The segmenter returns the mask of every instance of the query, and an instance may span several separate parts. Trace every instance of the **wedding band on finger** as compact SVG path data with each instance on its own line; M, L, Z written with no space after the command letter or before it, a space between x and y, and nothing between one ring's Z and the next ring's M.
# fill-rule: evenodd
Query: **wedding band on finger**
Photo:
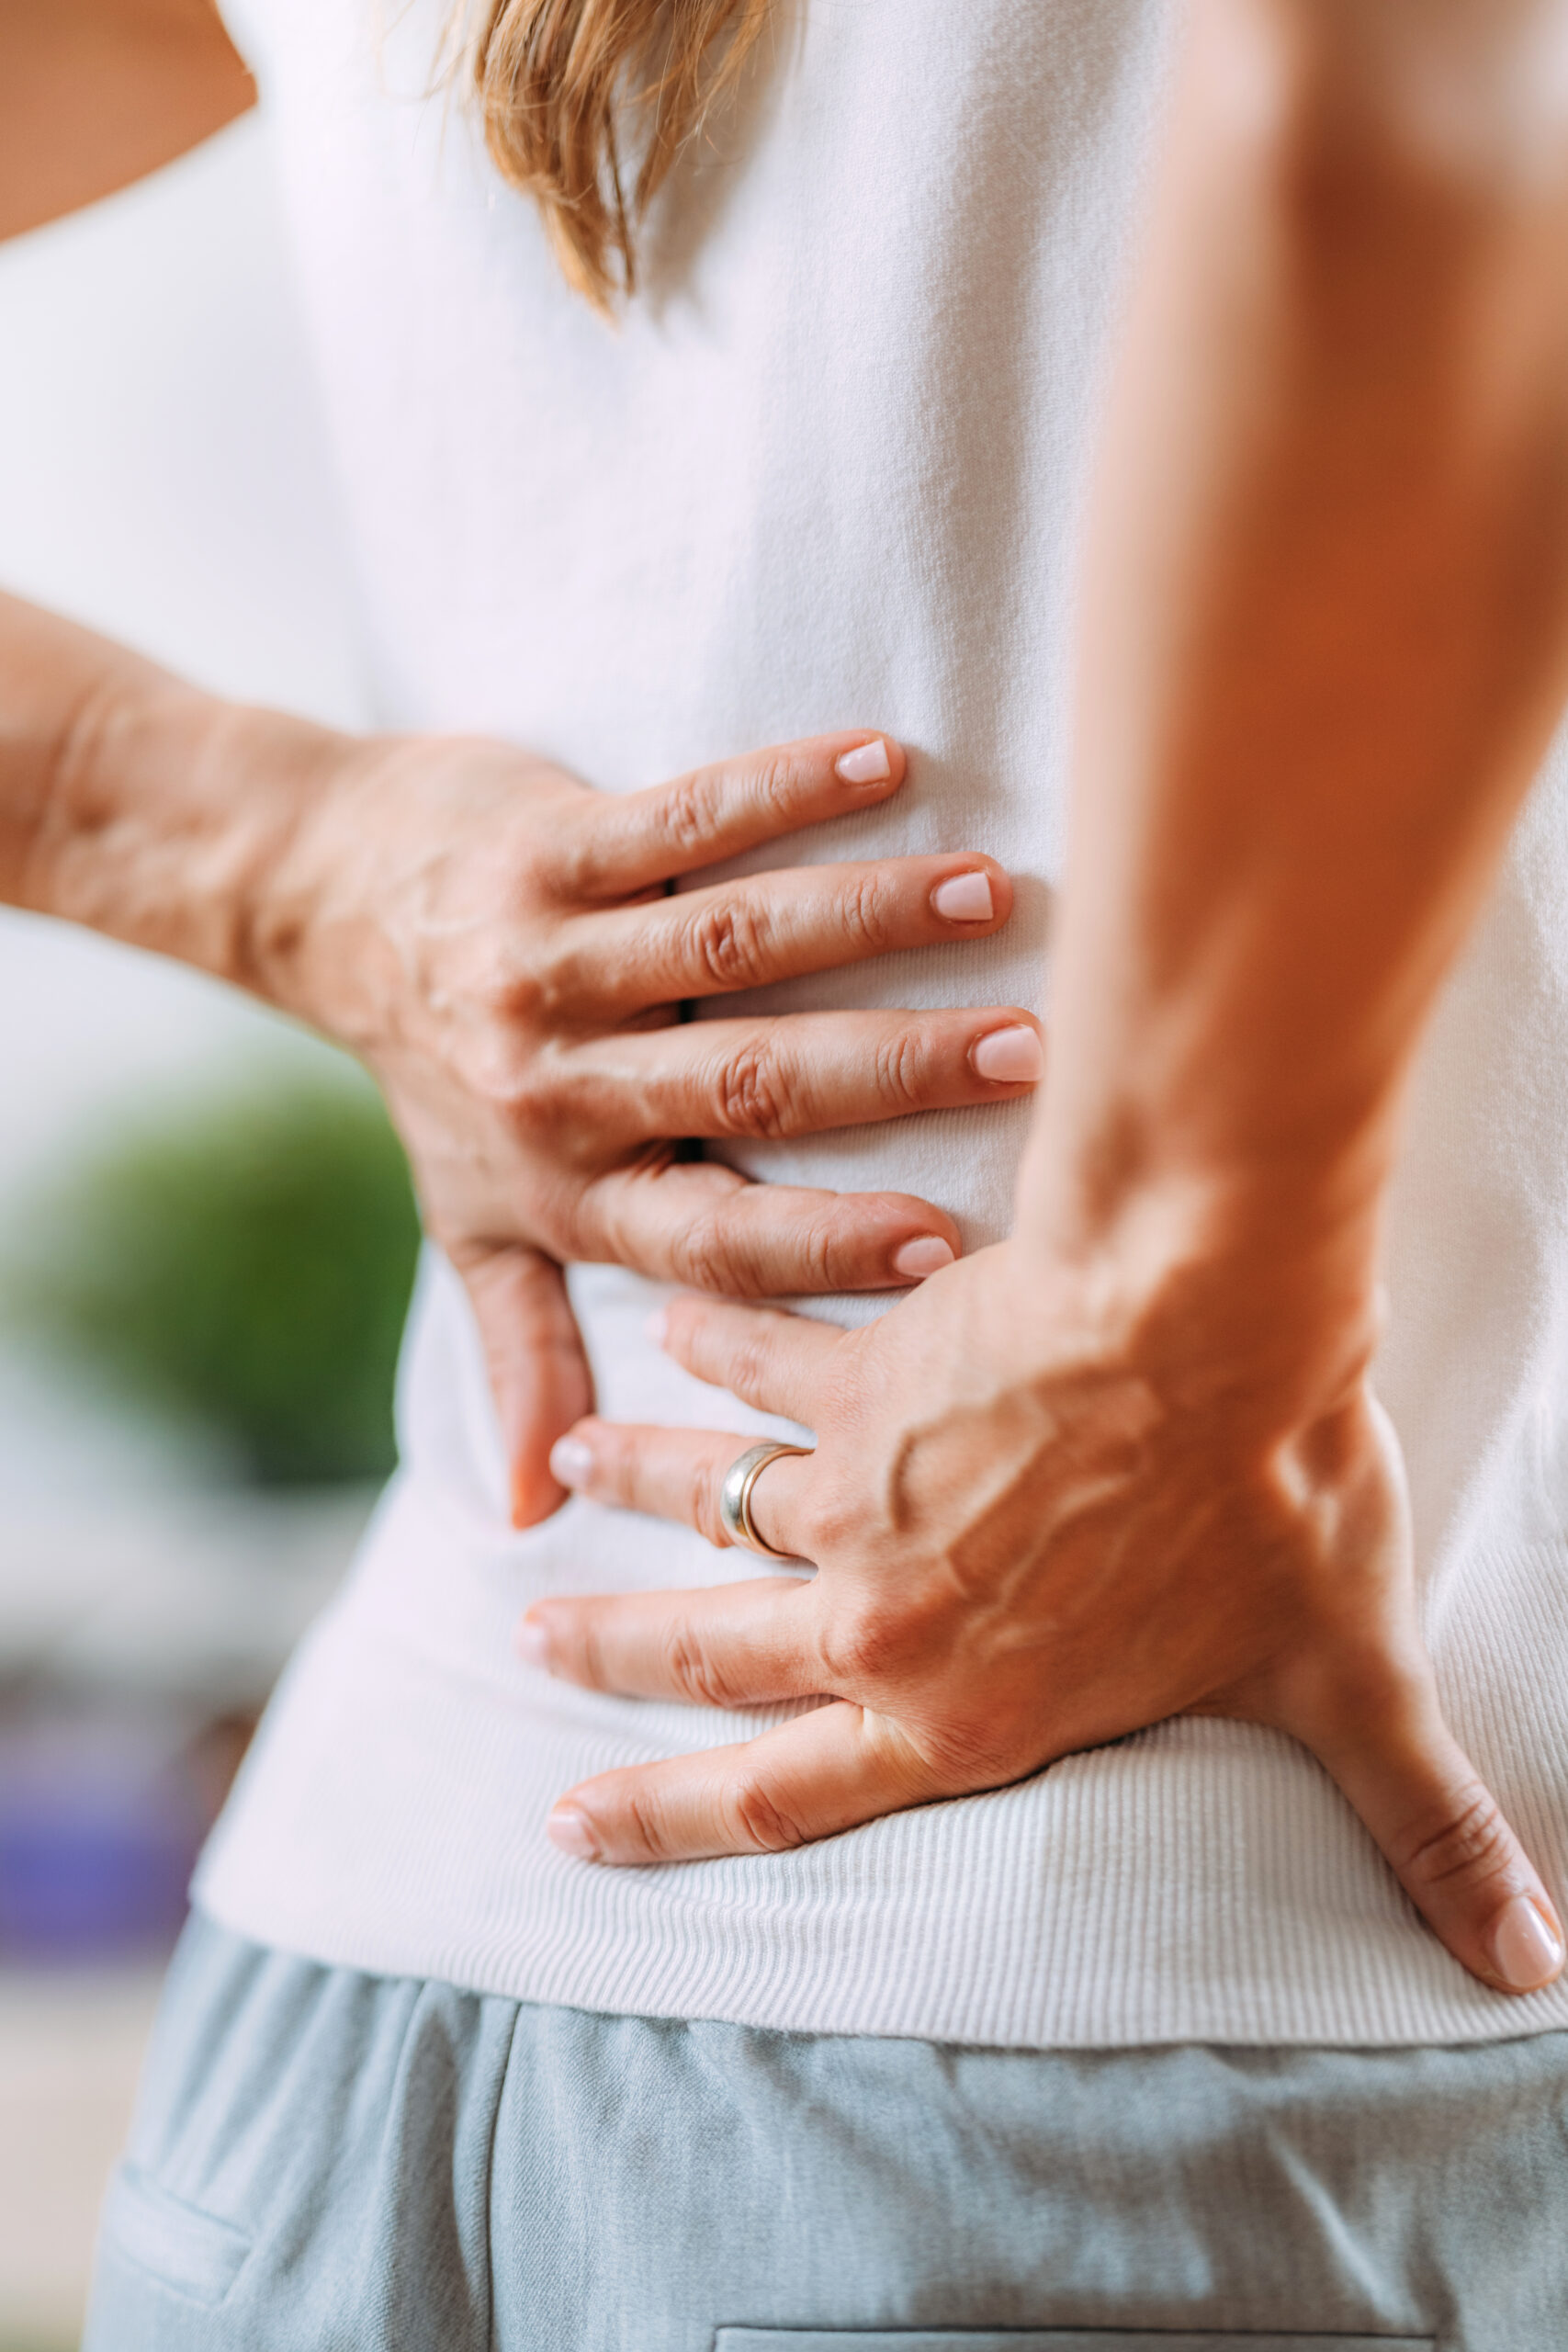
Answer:
M755 1529L750 1511L751 1494L762 1471L776 1460L790 1456L809 1456L813 1448L765 1440L744 1450L730 1465L720 1490L719 1513L722 1525L730 1543L766 1558L789 1559L795 1555L769 1544Z

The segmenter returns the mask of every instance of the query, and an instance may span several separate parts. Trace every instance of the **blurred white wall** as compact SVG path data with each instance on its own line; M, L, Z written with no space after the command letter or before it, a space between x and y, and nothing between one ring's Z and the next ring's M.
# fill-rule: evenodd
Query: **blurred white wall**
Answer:
M0 247L0 584L118 637L212 688L352 725L361 717L348 570L334 526L334 498L269 164L265 123L253 116L120 197ZM0 916L0 1194L77 1122L147 1080L276 1046L280 1027L220 990L144 958L11 914Z
M319 716L352 723L359 707L343 553L332 527L333 487L292 290L264 120L253 113L176 164L107 201L0 248L0 571L16 589L137 643L221 691L290 703Z
M211 687L353 725L361 716L350 588L261 120L248 119L136 189L0 249L0 584L118 636ZM244 1691L273 1665L343 1565L364 1505L351 1495L312 1511L307 1498L249 1508L199 1492L199 1466L75 1378L63 1383L0 1336L0 1679L42 1662L85 1679L197 1657L207 1684ZM327 1050L220 989L148 957L0 910L0 1204L149 1091L273 1061L321 1065ZM122 2137L153 1992L148 1977L46 1981L0 1976L0 2352L75 2344L96 2214L107 2166Z
M349 571L336 530L333 487L297 309L264 120L253 115L121 196L0 247L0 584L118 637L212 688L353 726L361 716ZM60 926L0 909L0 1204L152 1088L234 1073L266 1057L321 1060L323 1049L235 995L171 966ZM0 1334L0 1515L17 1515L164 1478L168 1453L155 1433L100 1407L80 1381L62 1397L41 1367L17 1358ZM0 1615L6 1558L17 1560L0 1526Z
M0 585L124 639L212 689L351 726L362 721L352 589L263 119L254 115L117 198L0 247ZM194 1444L96 1389L86 1371L57 1372L0 1328L0 1676L43 1672L91 1682L164 1660L167 1683L265 1685L345 1556L364 1498L219 1498L201 1492L220 1471ZM0 909L0 1209L152 1096L273 1069L349 1069L339 1055L238 995L174 966L47 921Z

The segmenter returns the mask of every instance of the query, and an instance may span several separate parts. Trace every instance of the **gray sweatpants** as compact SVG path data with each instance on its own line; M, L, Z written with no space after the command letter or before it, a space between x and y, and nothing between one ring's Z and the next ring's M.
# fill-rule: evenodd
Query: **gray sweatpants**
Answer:
M175 1961L129 2154L109 2193L85 2352L832 2352L1194 2351L1237 2342L1265 2352L1437 2346L1475 2352L1553 2352L1568 2344L1568 2034L1466 2048L1379 2051L1179 2047L1096 2052L1012 2052L597 2015L311 1964L254 1947L197 1918Z

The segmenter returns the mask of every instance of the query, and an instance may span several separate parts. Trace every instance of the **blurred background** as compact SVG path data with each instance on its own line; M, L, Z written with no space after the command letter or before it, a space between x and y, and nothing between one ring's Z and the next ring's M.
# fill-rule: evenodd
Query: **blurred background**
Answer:
M161 1967L179 1926L190 1864L287 1652L341 1575L391 1454L390 1377L417 1237L405 1169L372 1091L351 1063L255 1007L154 960L0 909L0 2352L63 2352L77 2342L96 2208L124 2129ZM107 202L0 246L0 583L121 637L210 686L352 726L363 719L352 602L262 119L251 115L175 164Z

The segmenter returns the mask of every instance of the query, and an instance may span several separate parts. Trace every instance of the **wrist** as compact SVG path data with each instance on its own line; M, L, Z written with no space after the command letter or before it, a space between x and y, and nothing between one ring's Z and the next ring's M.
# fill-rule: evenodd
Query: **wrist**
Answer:
M443 854L452 831L448 773L431 739L415 736L339 737L310 747L294 822L258 876L249 941L255 991L368 1059L401 1042L412 978L419 993L428 959L467 927L441 900Z
M504 943L522 917L515 884L536 848L536 786L547 777L555 795L577 799L581 788L502 741L451 734L328 738L315 756L312 785L260 895L252 944L259 987L274 1002L312 1023L375 1065L446 1024L455 999L489 1002L509 988Z
M1018 1239L1054 1295L1071 1301L1070 1314L1092 1330L1097 1352L1136 1368L1175 1412L1205 1416L1216 1410L1261 1431L1298 1426L1334 1410L1362 1377L1376 1345L1381 1314L1378 1258L1382 1155L1361 1150L1280 1173L1265 1169L1144 1167L1111 1183L1101 1168L1093 1180L1026 1170Z
M276 834L272 853L256 864L247 900L245 985L276 1006L353 1047L367 1043L369 1026L358 1007L373 992L381 942L374 913L378 896L375 874L383 829L371 780L386 745L381 740L312 731L313 741L271 745L276 779L291 802L290 818Z
M44 771L22 859L19 903L178 960L262 995L270 995L256 944L274 874L346 741L329 730L274 712L231 704L190 686L133 656L117 654L84 693Z

